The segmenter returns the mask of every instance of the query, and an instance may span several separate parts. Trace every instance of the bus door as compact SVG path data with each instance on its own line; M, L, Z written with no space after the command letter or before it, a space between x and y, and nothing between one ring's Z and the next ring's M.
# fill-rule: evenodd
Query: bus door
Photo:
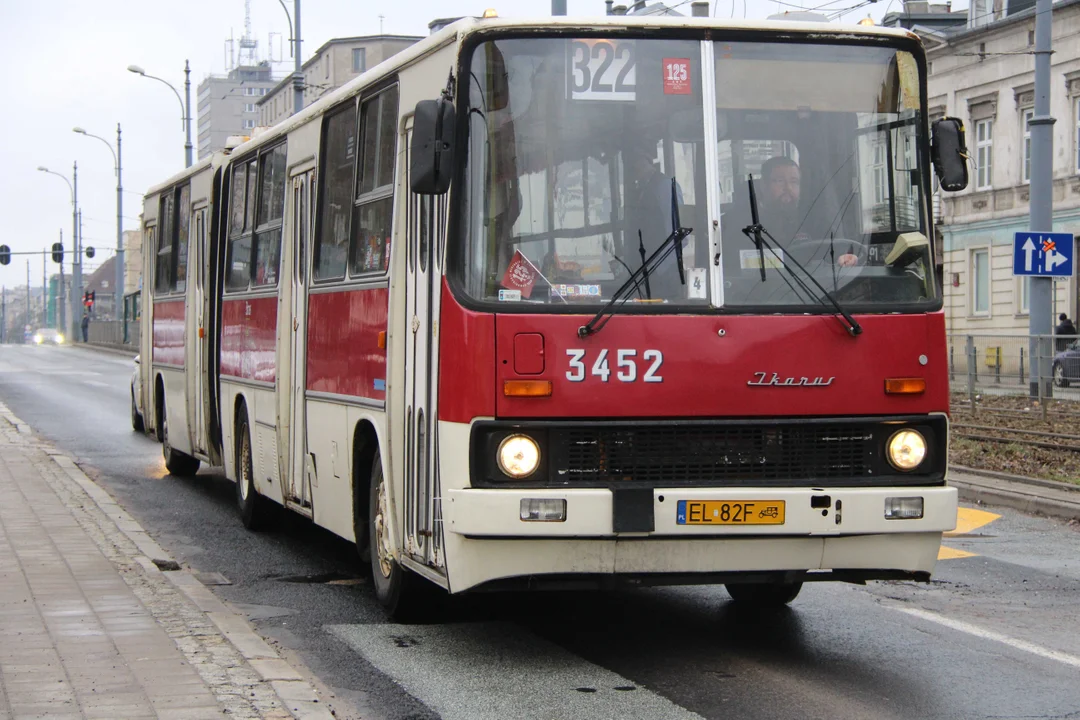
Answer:
M207 226L208 216L207 205L193 210L194 246L193 258L188 267L189 278L194 274L194 292L191 305L194 313L193 341L194 353L194 384L195 388L192 411L193 451L206 455L208 450L206 420L207 384L207 374L205 345L206 341L206 296L205 285L207 273L205 267L208 250L207 241L209 235Z
M435 238L441 234L443 212L435 211L446 207L442 198L416 195L409 191L407 205L406 358L406 395L405 524L406 550L413 559L435 569L443 571L441 497L437 463L436 381L437 371L437 319L439 315L439 292L441 276L441 257ZM404 140L406 149L411 145L411 128Z
M282 267L289 268L289 278L282 280L283 306L289 308L288 314L279 322L278 403L278 438L280 475L284 480L285 505L311 517L311 491L306 432L306 388L307 260L310 247L311 222L313 215L314 168L308 164L291 174L289 188L292 213L287 235L288 240Z

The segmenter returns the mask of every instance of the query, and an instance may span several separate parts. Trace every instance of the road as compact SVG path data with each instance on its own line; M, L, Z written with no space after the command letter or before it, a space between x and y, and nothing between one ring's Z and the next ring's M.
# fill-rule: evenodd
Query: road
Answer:
M735 610L721 587L655 589L609 594L484 595L453 602L438 625L404 626L388 623L369 592L369 580L350 545L288 514L277 531L256 534L244 531L234 511L234 485L215 472L184 480L166 474L158 443L131 431L129 413L130 358L80 348L0 346L0 399L37 431L71 454L177 559L194 569L221 597L248 614L258 631L304 663L332 693L337 716L376 720L554 718L1080 718L1080 528L1008 511L963 510L957 535L948 539L937 574L931 584L809 585L789 610L756 615Z

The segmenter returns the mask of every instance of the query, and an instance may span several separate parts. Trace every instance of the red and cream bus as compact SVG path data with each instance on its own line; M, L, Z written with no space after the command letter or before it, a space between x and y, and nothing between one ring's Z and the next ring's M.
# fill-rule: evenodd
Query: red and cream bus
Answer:
M947 118L928 123L925 58L916 36L905 31L806 23L723 23L704 18L609 17L601 19L462 19L375 67L282 123L154 188L147 196L143 377L147 427L162 437L170 470L190 474L204 461L236 481L241 515L250 528L268 522L267 505L280 504L353 542L370 557L379 601L401 613L428 581L453 593L481 588L724 582L735 600L775 604L793 600L804 581L930 577L943 533L955 526L957 495L946 483L948 396L943 312L929 216L934 171L945 190L966 185L963 127Z

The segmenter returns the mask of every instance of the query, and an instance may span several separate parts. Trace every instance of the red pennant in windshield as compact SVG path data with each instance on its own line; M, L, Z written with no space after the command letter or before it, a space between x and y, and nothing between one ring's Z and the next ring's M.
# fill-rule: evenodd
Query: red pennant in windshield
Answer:
M519 249L514 255L501 282L502 286L507 289L520 291L523 297L529 298L537 277L537 271Z

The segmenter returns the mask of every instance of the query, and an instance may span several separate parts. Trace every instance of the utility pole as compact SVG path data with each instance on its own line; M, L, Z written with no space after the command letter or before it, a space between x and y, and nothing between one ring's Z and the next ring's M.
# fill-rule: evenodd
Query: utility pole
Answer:
M31 291L30 276L30 262L28 258L26 262L27 278L27 305L25 325L32 325L31 321L32 315Z
M47 309L48 311L48 284L47 277L48 251L43 248L43 294L42 296L43 300L42 327L49 327Z
M189 61L185 59L185 129L186 133L185 148L185 167L191 167L193 160L192 154L191 125L190 81L190 68Z
M1036 232L1053 232L1052 199L1052 163L1053 143L1052 130L1055 119L1050 114L1050 68L1051 56L1052 0L1036 0L1035 45L1034 114L1029 122L1031 139L1030 214L1030 230ZM1037 372L1033 373L1029 388L1032 399L1040 397L1039 382L1044 384L1043 397L1052 397L1050 370L1052 354L1052 303L1053 279L1048 277L1031 276L1029 330L1031 336L1029 347L1030 358L1038 358Z
M6 286L2 286L0 289L0 344L5 343L6 341Z
M77 299L81 296L82 288L81 265L81 255L79 245L79 228L81 221L81 215L77 207L77 161L73 170L73 268L72 309L72 323L70 337L75 337L78 327L79 317Z
M304 108L303 91L304 82L301 72L301 4L300 0L294 0L294 44L295 48L294 57L293 89L294 93L294 99L293 114L299 113Z
M117 150L116 165L117 187L117 248L115 258L116 267L115 286L114 319L123 321L122 311L124 296L125 275L123 238L122 203L121 127L118 121L117 128ZM125 333L127 326L123 326Z

